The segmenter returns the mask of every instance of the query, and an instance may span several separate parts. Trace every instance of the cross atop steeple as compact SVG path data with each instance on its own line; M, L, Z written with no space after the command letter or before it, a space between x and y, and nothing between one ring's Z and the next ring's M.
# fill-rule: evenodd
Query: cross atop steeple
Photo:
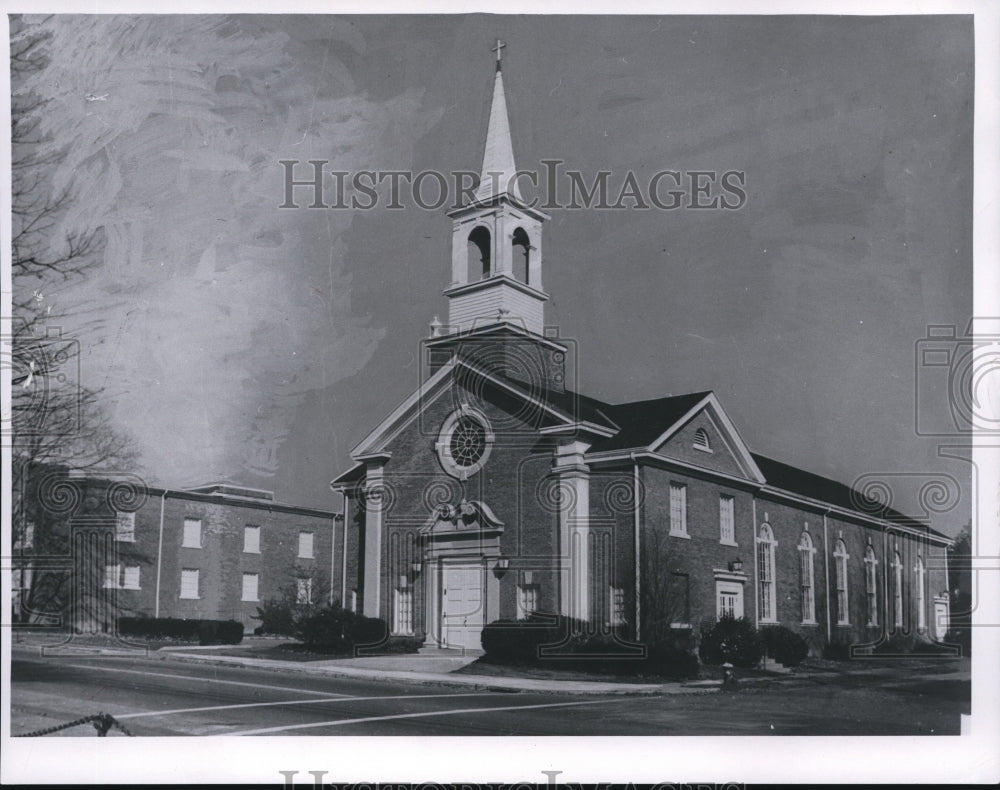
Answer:
M497 57L497 61L496 70L499 71L501 70L501 63L502 49L507 46L505 42L503 42L498 38L496 42L496 46L491 49L491 51L496 52Z

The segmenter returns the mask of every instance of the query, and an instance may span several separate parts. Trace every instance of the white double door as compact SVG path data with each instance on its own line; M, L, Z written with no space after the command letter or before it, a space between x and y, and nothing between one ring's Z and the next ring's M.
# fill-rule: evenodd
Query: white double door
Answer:
M481 650L481 634L485 621L485 569L482 563L445 562L442 567L441 584L441 632L445 647Z

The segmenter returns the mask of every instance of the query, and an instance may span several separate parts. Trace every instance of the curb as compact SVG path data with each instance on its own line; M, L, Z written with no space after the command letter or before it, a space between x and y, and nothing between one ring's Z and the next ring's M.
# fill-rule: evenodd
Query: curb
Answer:
M165 655L152 654L151 658L189 663L213 664L217 666L240 666L246 668L268 670L279 669L286 672L332 677L399 682L417 685L431 685L479 689L503 693L527 693L586 695L640 696L663 696L712 693L720 690L721 684L710 686L679 686L655 684L627 684L591 681L553 681L470 675L460 676L392 670L375 670L350 667L311 667L307 664L229 656L205 656L172 652Z

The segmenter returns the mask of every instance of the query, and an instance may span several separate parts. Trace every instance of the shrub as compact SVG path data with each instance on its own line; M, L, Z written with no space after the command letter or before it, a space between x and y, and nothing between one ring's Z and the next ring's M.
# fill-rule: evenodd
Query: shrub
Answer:
M850 643L840 642L830 642L823 648L823 658L830 660L849 660L851 657L851 647Z
M122 617L118 619L119 633L124 636L135 636L156 639L168 639L180 641L198 642L203 645L222 644L240 644L243 636L243 626L239 621L197 620L174 618Z
M758 664L764 652L763 640L751 622L745 618L736 619L728 616L720 619L703 633L699 647L699 655L704 663L716 665L728 662L740 667L752 667Z
M944 644L955 645L960 645L963 656L971 656L971 628L965 627L953 627L948 630L943 640Z
M261 625L254 629L254 634L267 634L285 636L293 636L295 627L295 611L293 605L287 599L269 599L257 608L257 614L252 618L261 621Z
M294 635L310 648L329 653L352 653L356 647L379 648L388 647L388 627L383 619L366 617L344 609L337 603L300 614L295 620ZM409 642L400 642L399 639L392 649L395 652L411 652ZM421 642L414 638L417 648Z
M587 633L593 627L583 622L560 616L533 615L524 620L497 620L487 625L482 632L482 644L488 659L494 662L617 675L644 675L677 679L697 676L698 658L680 641L670 638L648 645L643 657L643 646L605 634Z
M797 666L807 657L809 650L808 644L800 635L783 626L764 626L760 632L764 642L767 655L785 666Z
M563 616L533 614L523 620L498 620L486 625L481 633L481 643L484 650L491 659L501 663L537 664L545 658L557 657L567 652L573 641L584 641L587 625Z

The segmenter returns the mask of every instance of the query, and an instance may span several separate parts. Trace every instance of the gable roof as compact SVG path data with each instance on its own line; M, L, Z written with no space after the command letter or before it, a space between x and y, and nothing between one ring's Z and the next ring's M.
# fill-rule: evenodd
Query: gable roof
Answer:
M616 435L597 443L591 448L591 452L603 452L613 450L647 447L653 443L702 400L709 395L709 391L626 403L615 405L601 404L601 411L609 416L621 429Z
M870 517L874 517L919 530L938 537L947 538L944 534L933 529L926 524L880 503L848 485L789 465L758 454L752 454L770 486L798 495L826 503Z

